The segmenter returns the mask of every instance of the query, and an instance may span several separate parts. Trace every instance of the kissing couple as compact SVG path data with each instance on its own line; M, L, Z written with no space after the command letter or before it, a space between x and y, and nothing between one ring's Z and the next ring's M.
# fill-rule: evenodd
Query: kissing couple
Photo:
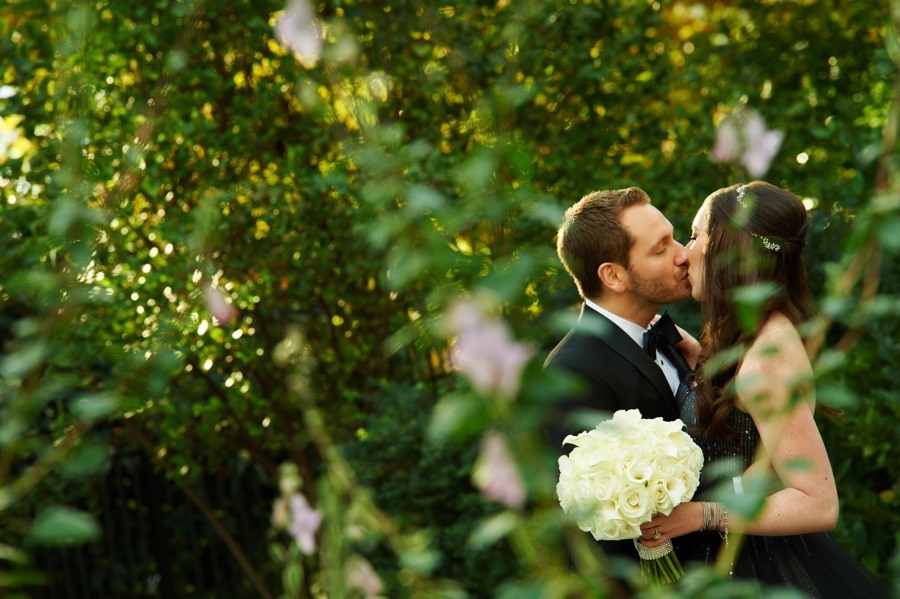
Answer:
M549 354L544 367L561 370L584 381L584 393L567 395L557 402L547 424L548 442L560 452L565 435L581 432L570 417L577 411L639 410L643 418L681 419L703 452L706 465L696 497L642 525L641 545L651 548L671 540L681 560L713 564L728 530L745 535L732 565L732 577L754 583L761 596L772 586L786 586L808 597L888 597L889 589L827 534L839 520L838 492L823 439L815 422L815 392L812 367L804 342L803 325L816 317L816 307L807 285L802 253L809 233L809 217L801 200L791 192L760 180L719 189L705 199L694 218L689 242L685 246L675 238L673 226L640 188L591 192L567 210L557 237L558 254L584 301L578 323ZM780 482L753 521L743 521L710 496L711 487L719 480L750 481L773 472ZM664 305L692 298L701 303L702 328L698 341L659 312ZM756 328L748 329L734 303L735 290L761 284L768 290ZM631 541L600 541L605 554L636 559ZM711 358L725 355L732 359L702 368Z

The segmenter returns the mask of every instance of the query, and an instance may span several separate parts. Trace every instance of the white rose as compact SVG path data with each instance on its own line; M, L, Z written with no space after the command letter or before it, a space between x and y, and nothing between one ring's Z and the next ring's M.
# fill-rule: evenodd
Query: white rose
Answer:
M640 446L626 446L617 447L614 459L617 471L624 475L636 464L644 459L644 452Z
M668 436L660 437L653 450L655 455L677 458L679 455L679 449L682 444L678 440Z
M673 478L679 474L683 467L673 458L669 456L660 456L654 463L655 470L653 476L653 480L660 480L664 481Z
M600 520L596 521L590 531L595 540L620 540L633 538L630 527L622 519L611 519L609 520Z
M612 520L621 519L621 515L617 504L614 499L601 501L596 512L596 516L598 520Z
M574 501L571 484L566 480L560 480L557 485L556 488L557 497L564 512L569 513L573 507Z
M619 493L616 502L620 513L626 521L635 522L642 522L647 520L652 514L653 506L648 489L642 485L627 485Z
M692 471L685 470L682 474L681 480L682 480L685 486L685 501L691 498L699 485L699 477Z
M655 506L654 511L668 515L675 506L669 494L664 481L656 481L648 487Z
M703 465L704 459L702 452L698 446L694 445L689 449L688 466L690 469L699 473L701 470Z
M580 478L573 484L572 497L574 502L579 510L591 510L595 509L597 503L594 494L594 490L590 480L584 478Z
M594 518L585 516L582 516L577 519L577 525L579 529L585 532L591 532L593 529L596 523Z
M612 464L608 463L596 465L590 475L589 479L594 491L593 495L596 501L604 501L613 498L619 491L622 483L622 479Z

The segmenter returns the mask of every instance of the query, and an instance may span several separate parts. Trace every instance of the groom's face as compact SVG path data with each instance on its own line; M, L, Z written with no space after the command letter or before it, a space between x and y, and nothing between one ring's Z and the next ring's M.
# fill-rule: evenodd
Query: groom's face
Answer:
M691 297L691 291L688 275L686 250L673 236L673 227L660 211L650 204L643 204L629 207L623 211L620 217L621 224L629 233L634 241L629 253L628 283L630 292L635 299L647 303L661 305L685 300Z

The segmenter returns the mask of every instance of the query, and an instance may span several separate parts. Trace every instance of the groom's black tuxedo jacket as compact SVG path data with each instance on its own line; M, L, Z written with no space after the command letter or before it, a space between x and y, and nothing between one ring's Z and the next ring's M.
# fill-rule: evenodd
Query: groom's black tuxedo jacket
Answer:
M560 369L575 375L587 384L583 393L560 397L555 403L545 430L549 445L561 454L570 452L572 446L561 447L565 435L581 433L586 427L569 421L571 413L578 410L597 410L611 413L621 409L638 409L644 418L661 418L671 421L680 417L678 404L661 367L617 325L601 314L584 304L577 324L550 353L545 363L545 368ZM637 559L636 551L631 541L600 542L605 552L620 554ZM672 362L683 377L689 368L682 356L672 348L668 347L661 350Z

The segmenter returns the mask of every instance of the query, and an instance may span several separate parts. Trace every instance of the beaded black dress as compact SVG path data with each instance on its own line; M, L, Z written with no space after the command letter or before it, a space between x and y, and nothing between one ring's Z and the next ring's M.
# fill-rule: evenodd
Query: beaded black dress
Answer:
M786 536L744 536L741 548L732 568L734 578L751 581L756 585L760 596L767 596L772 587L788 587L806 597L827 599L848 598L878 598L891 596L888 588L825 532ZM728 421L739 434L739 441L733 442L702 435L690 435L703 451L705 464L696 500L705 499L704 493L723 480L728 481L740 476L752 463L761 438L749 413L734 409ZM717 532L702 532L692 534L689 555L683 555L679 546L679 558L711 564L715 562L722 541ZM681 418L690 431L697 423L694 392L689 392L680 397Z

